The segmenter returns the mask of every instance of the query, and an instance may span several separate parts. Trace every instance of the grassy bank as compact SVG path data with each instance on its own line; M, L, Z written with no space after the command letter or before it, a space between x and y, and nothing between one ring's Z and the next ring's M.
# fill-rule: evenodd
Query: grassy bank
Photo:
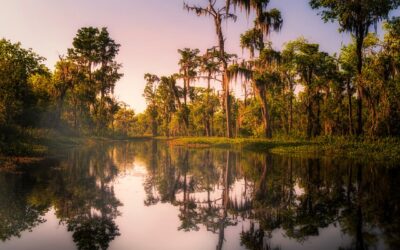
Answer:
M233 148L238 147L246 149L250 149L260 151L269 151L278 154L284 154L308 156L325 156L355 158L367 158L372 160L385 161L395 161L400 160L400 140L396 138L375 139L371 138L360 139L348 137L322 137L311 140L287 138L271 139L262 139L240 138L235 139L221 138L193 137L186 137L184 138L175 138L170 140L170 144L191 147L218 147Z

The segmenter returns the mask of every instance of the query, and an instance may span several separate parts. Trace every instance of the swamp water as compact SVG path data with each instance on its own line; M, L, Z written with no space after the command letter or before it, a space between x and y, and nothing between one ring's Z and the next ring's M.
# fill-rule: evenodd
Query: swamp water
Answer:
M14 173L0 172L0 249L10 250L91 249L169 249L173 250L212 249L365 249L400 249L400 167L381 166L372 162L360 163L342 159L295 157L245 150L233 150L214 148L191 148L171 146L163 142L149 140L134 142L105 144L82 148L68 149L62 157L26 166Z

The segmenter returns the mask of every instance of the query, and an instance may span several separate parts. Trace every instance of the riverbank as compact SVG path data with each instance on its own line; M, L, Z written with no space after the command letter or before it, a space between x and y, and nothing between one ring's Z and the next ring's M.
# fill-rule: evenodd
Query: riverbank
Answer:
M32 130L26 130L21 133L16 134L10 142L0 142L0 171L14 170L16 166L29 164L43 160L46 158L57 157L63 154L67 148L93 145L99 143L108 143L121 141L145 139L149 139L151 137L130 137L116 136L112 137L90 136L81 136L73 134L67 134L59 132L55 130L47 129L36 129Z
M226 138L188 137L183 138L174 138L169 141L172 145L192 147L210 147L233 148L237 147L259 151L269 151L276 154L289 154L297 156L323 156L342 157L359 159L360 158L366 158L369 160L393 162L400 160L400 139L396 138L383 138L378 139L368 138L359 139L351 137L321 137L310 140L289 138L269 139L237 138L230 139Z
M183 146L191 148L200 148L211 147L239 149L258 151L268 151L275 154L308 157L321 157L325 156L334 157L343 157L361 160L373 161L390 162L395 163L400 161L400 139L396 138L382 138L378 139L368 138L360 139L352 137L321 137L310 140L306 140L302 138L281 137L272 139L248 138L199 137L175 137L171 138L163 137L156 137L152 139L165 141L171 145L178 146ZM153 137L109 137L87 136L80 136L68 134L63 134L54 130L45 130L41 129L26 132L23 138L12 143L0 145L0 168L6 169L11 168L16 165L37 161L45 158L58 156L64 152L68 148L80 146L88 146L100 143L109 143L123 141L146 139L150 139Z

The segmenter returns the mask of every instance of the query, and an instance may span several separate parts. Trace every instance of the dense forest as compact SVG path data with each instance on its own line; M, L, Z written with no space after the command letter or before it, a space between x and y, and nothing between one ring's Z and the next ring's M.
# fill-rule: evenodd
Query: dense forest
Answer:
M269 8L269 0L230 0L224 1L209 0L203 5L192 5L184 3L184 11L212 19L216 34L210 34L210 39L216 39L218 43L205 51L191 48L180 48L179 72L168 76L159 76L149 73L144 76L145 87L143 95L146 99L147 109L142 113L137 114L127 105L117 100L113 94L115 86L122 76L121 69L122 65L115 60L121 46L111 38L107 28L85 27L79 29L66 55L61 55L52 72L46 67L44 58L19 43L14 43L6 39L0 40L0 146L2 153L6 153L11 143L39 129L48 129L69 135L124 136L187 136L270 137L283 134L295 137L311 138L323 135L347 135L381 137L400 136L400 18L390 15L400 4L399 0L366 0L354 1L310 0L309 4L325 22L338 22L340 32L350 33L353 42L342 47L340 53L332 55L320 50L319 45L301 37L284 45L281 50L276 50L268 37L273 32L278 32L283 28L284 20L279 10ZM225 26L243 16L255 17L254 26L239 37L241 46L248 56L244 58L225 50L226 37ZM384 36L379 36L374 32L379 24L383 24ZM234 84L241 84L241 93L233 92ZM195 83L203 83L205 87L195 87Z
M20 43L13 43L5 39L0 40L0 129L0 142L7 145L28 136L37 129L50 129L70 135L111 135L113 131L120 131L125 126L123 122L129 117L133 117L133 111L127 109L125 105L114 98L113 93L117 81L123 76L120 72L121 65L115 59L118 53L120 45L111 38L106 28L86 27L79 29L73 41L72 48L68 48L68 54L60 57L52 73L44 64L44 58L38 55L30 49L24 49ZM7 147L1 147L5 151L14 149Z
M218 42L215 47L202 52L197 49L186 48L178 51L181 57L179 63L180 71L170 76L145 75L146 85L144 93L148 106L146 112L137 116L137 122L142 134L185 136L267 137L271 138L275 134L286 134L308 138L324 135L337 135L398 136L400 132L400 104L399 99L400 89L399 66L400 18L395 17L389 18L389 12L398 7L399 1L344 1L316 0L310 1L310 6L318 11L324 21L336 21L340 26L340 32L350 33L353 39L350 44L343 46L339 54L331 55L319 49L319 45L302 38L287 42L281 51L276 50L268 39L270 32L278 32L284 26L280 10L268 8L269 0L236 0L228 1L222 6L217 1L209 0L206 6L184 4L185 9L200 16L213 18ZM226 40L223 27L229 20L235 21L239 11L255 14L254 27L240 36L240 46L249 53L249 58L241 58L224 50ZM385 34L382 39L372 32L383 19ZM232 84L241 84L242 90L239 96L232 92ZM195 82L207 81L207 88L194 87Z

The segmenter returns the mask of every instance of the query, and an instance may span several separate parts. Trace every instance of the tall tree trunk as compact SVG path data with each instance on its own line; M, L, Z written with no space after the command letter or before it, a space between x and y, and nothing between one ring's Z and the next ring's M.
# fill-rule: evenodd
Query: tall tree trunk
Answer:
M294 84L290 83L290 89L289 106L289 121L288 132L290 133L293 127L293 85Z
M167 115L167 119L165 120L167 120L166 129L166 136L169 137L170 137L170 127L169 125L171 121L171 119L170 115L168 111L166 111Z
M350 80L349 78L346 82L346 85L348 97L348 101L349 105L348 107L349 125L349 134L352 135L353 135L354 128L353 127L353 123L352 104L352 95L350 85Z
M214 134L214 115L211 116L210 126L211 136L215 135Z
M57 128L60 125L61 121L62 109L63 111L64 97L66 95L62 94L61 94L57 101L56 116L54 120L54 124Z
M229 91L229 81L227 75L227 74L228 73L224 72L224 80L225 90L224 94L225 98L225 104L226 122L226 135L229 139L230 138L234 135L232 135L231 116L231 108L230 110L231 104L231 97ZM228 70L226 69L224 69L224 71Z
M313 97L310 88L311 85L312 87L312 72L309 72L307 77L308 77L306 89L306 95L307 101L306 105L307 119L307 139L310 139L313 135L313 131L314 119L315 119L313 111L313 106L314 102L313 101Z
M155 118L153 116L152 121L152 134L153 136L157 136L157 122Z
M187 103L187 99L188 91L187 85L188 87L187 81L188 81L186 77L184 79L184 86L183 90L184 100L184 104L186 107Z
M321 131L320 116L321 112L320 107L320 97L317 95L316 105L317 111L316 111L317 113L313 123L313 136L316 136L320 135Z
M313 118L312 105L311 101L308 101L306 108L307 114L307 139L310 139L312 135L313 124L312 122Z
M362 52L364 37L363 35L358 38L357 39L356 54L357 52L357 74L358 72L357 81L357 122L358 124L356 133L358 136L363 134L363 130L362 105L362 81L363 83L362 76L362 71L363 59Z
M244 84L244 108L248 107L247 106L247 97L248 95L247 90L247 86L248 85Z
M185 134L188 135L189 127L189 110L187 104L187 99L189 88L188 90L189 82L189 81L186 77L184 80L184 87L183 91L184 97L184 119L183 117L185 128Z
M209 137L212 135L210 121L212 115L211 111L213 110L210 107L210 85L212 74L209 70L207 80L207 86L206 101L206 105L205 124L205 128L206 136Z
M205 136L209 137L210 135L210 125L209 116L206 110L204 114L204 119L203 121Z
M261 102L262 108L262 115L264 126L264 136L267 138L272 138L272 131L270 117L269 110L269 106L266 97L265 90L258 89L258 94Z
M224 36L222 30L222 24L221 15L217 14L214 20L215 20L216 32L218 37L219 45L219 55L221 62L222 60L223 68L223 76L222 80L224 95L224 106L226 118L226 135L229 139L230 138L232 137L231 114L230 105L231 107L231 99L229 91L230 91L229 86L228 69L228 65L227 60L225 56L225 41Z
M78 127L78 101L77 101L75 96L73 103L74 102L73 114L74 120L74 128L75 132L77 131Z
M370 135L374 136L377 135L378 129L378 114L376 109L376 105L375 105L373 100L372 99L372 98L367 97L367 101L370 108L370 110L372 114L372 124L370 130Z

